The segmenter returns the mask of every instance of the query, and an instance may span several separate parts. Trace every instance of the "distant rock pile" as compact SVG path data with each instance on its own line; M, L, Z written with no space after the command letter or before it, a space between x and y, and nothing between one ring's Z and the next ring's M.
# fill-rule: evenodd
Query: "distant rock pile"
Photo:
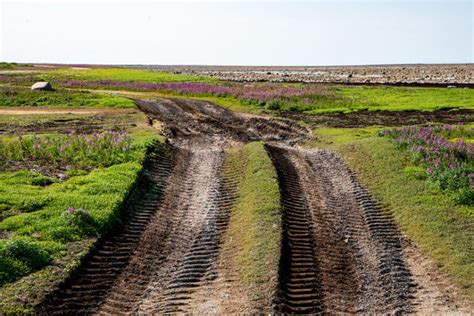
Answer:
M295 66L291 67L279 66L163 66L157 65L123 66L127 68L146 69L176 73L212 76L224 80L228 80L248 82L262 81L277 82L335 83L350 84L381 84L404 85L434 85L439 86L474 87L474 64L412 64L408 65L380 65L358 66Z

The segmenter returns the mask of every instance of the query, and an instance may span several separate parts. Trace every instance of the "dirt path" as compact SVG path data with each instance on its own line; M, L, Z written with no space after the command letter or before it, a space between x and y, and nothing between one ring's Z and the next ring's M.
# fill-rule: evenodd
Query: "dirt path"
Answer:
M447 300L435 279L423 280L423 273L417 270L403 246L403 238L390 218L357 182L355 176L336 153L325 150L307 150L297 147L298 142L308 137L310 132L290 121L239 115L208 102L182 99L136 99L137 106L153 121L159 122L163 132L168 138L167 145L158 145L148 156L142 181L128 203L124 224L104 239L73 277L39 306L36 311L40 314L94 313L105 314L197 313L204 314L251 313L259 309L250 305L244 289L230 272L239 268L224 265L235 261L222 258L221 246L230 216L238 184L238 175L223 175L227 149L242 142L261 140L267 142L267 150L277 170L282 198L283 231L278 290L275 294L275 312L292 313L401 313L423 311L430 305L436 306L432 311L465 311L457 308L456 300ZM448 308L441 308L446 301L453 302Z
M375 203L366 192L356 182L354 177L345 167L340 159L330 151L318 150L308 151L282 147L268 146L268 150L278 170L283 199L284 232L285 236L281 270L284 277L280 281L280 298L279 311L292 313L299 312L309 313L320 312L355 313L389 313L409 311L408 298L412 284L409 273L404 263L400 249L399 234L388 217L379 212Z
M237 181L231 177L222 175L226 149L241 141L262 140L286 141L293 143L307 136L307 130L285 120L267 120L263 118L243 117L207 102L176 99L158 100L136 100L138 107L153 120L159 120L171 144L156 149L159 159L151 160L145 175L148 182L143 187L144 193L130 202L130 217L116 233L108 237L91 255L80 271L60 289L37 308L37 312L47 314L75 312L105 314L134 313L167 313L197 310L221 313L229 311L228 296L236 294L234 289L230 289L223 275L216 267L220 252L221 240L229 219Z
M346 313L355 314L440 313L470 313L469 303L463 300L454 286L434 268L432 263L417 250L402 236L390 217L357 181L356 177L347 167L340 156L329 150L308 150L275 144L266 147L277 169L282 196L283 242L281 255L279 288L276 310L285 313Z
M175 167L172 171L163 199L153 219L146 229L134 255L98 311L113 314L124 312L157 313L186 311L187 298L193 290L212 276L213 264L218 254L221 234L226 227L231 205L223 204L228 196L221 188L220 175L224 155L221 149L206 148L189 151L177 149Z

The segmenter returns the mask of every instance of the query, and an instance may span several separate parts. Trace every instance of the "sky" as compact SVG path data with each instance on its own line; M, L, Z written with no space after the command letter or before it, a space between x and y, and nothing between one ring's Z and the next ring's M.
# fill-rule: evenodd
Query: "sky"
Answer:
M141 64L264 65L337 65L422 63L472 63L474 59L473 27L474 1L441 0L425 1L394 0L390 1L343 0L323 1L316 0L296 1L287 0L273 1L228 0L202 1L183 0L173 1L139 1L86 0L80 1L0 0L0 61L19 62L94 64Z

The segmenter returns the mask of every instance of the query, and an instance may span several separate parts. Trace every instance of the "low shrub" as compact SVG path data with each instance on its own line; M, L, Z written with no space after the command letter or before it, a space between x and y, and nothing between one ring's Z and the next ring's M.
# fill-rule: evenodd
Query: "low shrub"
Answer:
M10 282L22 276L37 270L47 265L51 259L50 255L37 243L25 238L14 238L0 244L0 286L7 282Z
M69 133L71 134L65 135L43 136L43 137L34 136L26 137L19 135L16 141L5 142L0 140L0 162L4 163L21 162L29 162L33 161L38 164L75 167L79 169L91 169L97 167L105 167L120 163L128 162L134 159L130 140L126 132L105 131L100 133L96 133L92 135ZM47 185L52 183L52 179L42 178L37 181L37 185Z
M469 205L474 204L474 144L465 142L464 135L473 135L474 131L465 129L463 125L444 125L446 126L426 127L410 127L401 129L389 130L385 130L379 135L391 138L398 147L410 151L413 160L424 166L427 178L437 187L443 190L450 192L456 202Z

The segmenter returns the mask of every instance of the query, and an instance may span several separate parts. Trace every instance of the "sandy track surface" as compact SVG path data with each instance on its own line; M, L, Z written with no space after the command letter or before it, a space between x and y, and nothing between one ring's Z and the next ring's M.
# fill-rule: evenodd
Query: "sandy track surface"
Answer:
M309 131L288 120L238 115L209 102L181 99L136 99L137 106L153 121L159 121L163 132L168 138L167 145L158 145L148 156L141 184L128 202L123 225L104 239L74 275L36 309L39 314L93 313L114 315L125 313L179 313L222 314L234 312L249 313L259 309L247 301L245 290L236 279L225 272L239 268L220 265L222 239L226 230L238 185L238 175L222 176L226 159L226 149L244 142L259 140L267 141L267 150L277 170L282 199L283 235L279 272L278 291L269 303L277 313L374 313L423 312L431 305L430 312L469 312L465 304L449 293L449 287L443 286L434 269L427 276L412 263L421 256L417 250L405 251L403 237L390 217L358 182L339 156L329 150L308 150L298 147L298 142L309 137Z

